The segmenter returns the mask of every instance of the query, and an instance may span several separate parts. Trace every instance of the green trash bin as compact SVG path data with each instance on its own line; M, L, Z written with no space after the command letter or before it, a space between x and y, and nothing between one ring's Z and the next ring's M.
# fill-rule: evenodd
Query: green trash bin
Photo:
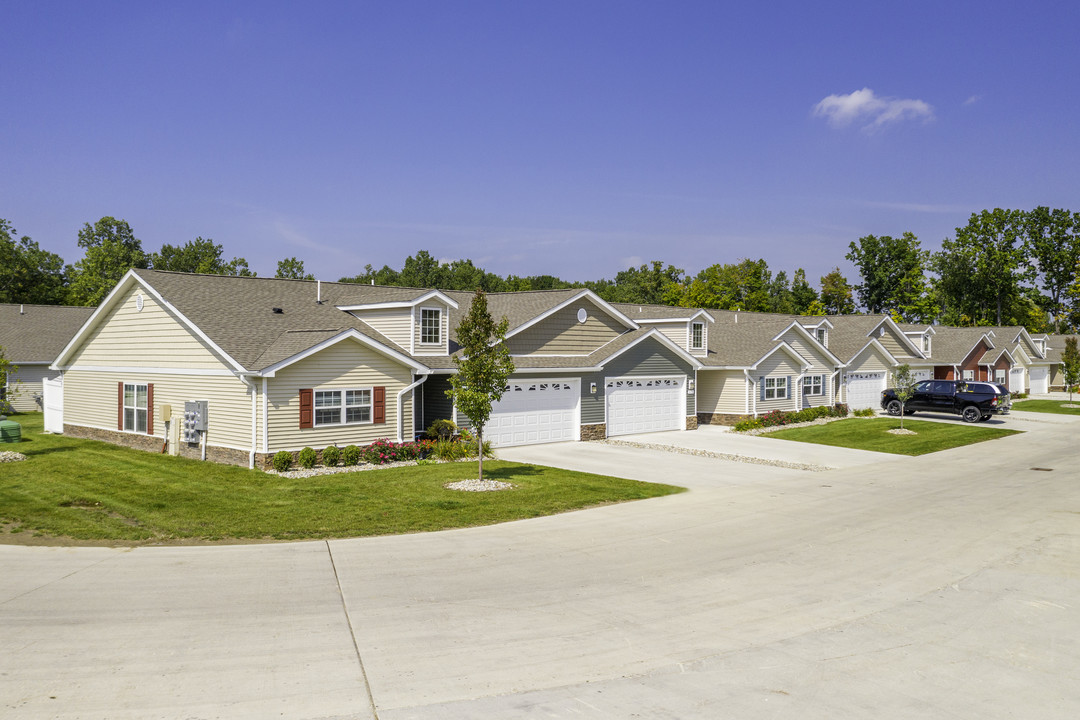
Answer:
M5 416L0 416L0 443L19 443L21 440L21 425L15 421L9 420Z

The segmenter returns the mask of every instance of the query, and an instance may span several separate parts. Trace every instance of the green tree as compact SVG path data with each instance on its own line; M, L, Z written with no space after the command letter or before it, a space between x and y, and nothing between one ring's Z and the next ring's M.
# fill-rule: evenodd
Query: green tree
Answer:
M1025 250L1031 265L1031 275L1046 294L1045 304L1055 331L1063 333L1068 323L1068 309L1066 304L1069 288L1077 282L1077 271L1080 264L1080 214L1063 209L1051 209L1042 205L1026 214Z
M285 279L314 280L314 275L305 273L304 262L295 257L291 257L278 261L275 277Z
M932 302L926 274L930 253L922 250L916 235L906 231L900 238L869 235L849 244L849 251L845 257L859 269L862 283L856 287L861 304L871 314L896 312L905 320L911 322L928 322L938 313Z
M775 311L777 300L774 295L778 288L764 259L754 260L744 259L736 264L716 264L702 270L689 282L680 302L683 306L762 312ZM783 290L786 290L786 274L783 279Z
M26 236L16 239L17 233L9 221L0 218L0 303L62 304L66 294L66 277L63 260L60 256L41 249L37 242Z
M956 238L943 240L941 251L932 257L932 265L939 278L936 287L939 300L942 304L943 318L948 324L979 325L999 325L1023 322L1027 311L1022 305L1021 282L1028 274L1024 251L1025 215L1022 211L997 209L972 214L967 225L956 229Z
M596 283L590 288L608 302L617 302L641 304L673 304L681 294L681 283L684 275L684 271L669 264L665 267L661 261L656 260L636 268L632 267L618 272L611 283Z
M142 249L141 241L136 238L129 224L125 221L106 216L91 225L87 222L78 234L78 245L85 250L84 258L69 268L68 302L73 305L96 306L103 300L127 271L133 268L147 268L148 258Z
M819 304L819 296L816 290L807 282L805 270L799 267L794 274L791 286L791 293L792 311L797 315L824 314L822 313L812 313L811 308L816 307L815 303Z
M385 264L381 269L375 270L371 264L367 264L363 273L352 277L344 277L340 278L339 282L371 285L390 286L400 286L399 273Z
M900 429L903 430L903 421L906 403L913 397L917 381L908 364L901 364L894 369L894 391L897 399L900 403Z
M470 420L477 435L479 465L478 476L483 481L483 430L490 417L493 403L501 399L507 385L507 380L516 369L503 340L509 323L505 317L497 324L489 314L486 296L482 290L477 290L466 314L456 329L457 342L461 347L461 354L452 358L459 371L450 376L451 389L446 393Z
M834 315L854 314L855 308L853 297L853 288L837 267L832 271L820 278L821 286L820 300L827 314Z
M447 288L446 274L442 265L427 250L420 250L413 256L407 257L399 277L399 284L405 287L443 289Z
M164 244L159 252L150 254L150 265L153 269L179 272L254 277L245 258L234 257L231 261L225 261L222 256L223 249L222 245L214 243L212 239L205 239L201 236L180 246Z
M1069 337L1065 339L1065 348L1062 354L1062 370L1065 383L1069 393L1069 402L1072 403L1072 398L1073 388L1080 383L1080 350L1078 350L1077 337Z

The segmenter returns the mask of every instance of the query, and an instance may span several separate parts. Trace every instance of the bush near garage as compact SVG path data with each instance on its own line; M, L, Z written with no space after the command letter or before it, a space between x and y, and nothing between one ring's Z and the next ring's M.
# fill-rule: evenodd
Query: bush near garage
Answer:
M733 430L737 432L743 432L760 428L775 427L807 422L826 417L839 418L847 417L849 413L848 406L842 402L831 406L816 406L797 411L790 411L774 410L762 416L744 419L734 425Z

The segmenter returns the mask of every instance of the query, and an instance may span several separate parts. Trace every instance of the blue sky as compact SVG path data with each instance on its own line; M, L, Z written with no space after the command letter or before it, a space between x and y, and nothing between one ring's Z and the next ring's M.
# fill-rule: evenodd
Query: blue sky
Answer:
M75 239L82 224L108 214L128 220L147 251L201 237L211 237L262 275L272 275L278 259L297 255L322 280L360 273L365 264L396 267L421 248L442 259L466 258L498 274L552 274L571 281L609 277L628 266L657 258L692 272L712 264L764 257L774 271L805 268L812 283L837 264L855 280L844 253L862 235L914 232L930 250L982 208L1047 206L1079 209L1080 7L1073 3L980 3L424 2L375 3L185 2L181 3L31 2L7 4L0 53L0 216L70 263L82 256Z

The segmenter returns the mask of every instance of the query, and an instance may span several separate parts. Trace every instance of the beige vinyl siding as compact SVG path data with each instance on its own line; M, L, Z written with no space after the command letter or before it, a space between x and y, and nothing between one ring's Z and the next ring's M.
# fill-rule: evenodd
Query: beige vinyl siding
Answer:
M418 356L425 355L448 355L449 306L435 301L429 301L413 309L414 354ZM441 341L438 345L426 344L421 344L421 309L438 309L440 313L440 337Z
M697 374L697 408L699 413L742 414L747 413L747 388L746 377L742 370L699 370Z
M689 340L687 323L682 322L676 323L657 323L652 325L676 345L687 350L689 349Z
M879 352L875 347L864 352L853 360L853 361L846 369L847 373L889 371L891 367L886 357Z
M887 351L895 357L903 357L911 355L911 350L901 343L896 334L891 328L886 328L884 335L879 336L875 333L874 337ZM916 347L921 347L920 343L915 343Z
M508 339L507 345L512 355L586 355L609 342L626 330L625 326L602 310L590 300L584 298L561 309L543 320ZM589 314L585 323L578 323L577 314L582 307Z
M356 311L352 313L407 352L410 352L410 334L412 330L411 313L411 308L396 308Z
M58 372L49 370L49 366L45 364L40 365L18 364L18 370L9 376L8 383L7 401L16 412L34 412L42 410L42 406L35 400L35 396L41 397L42 393L42 379L58 376Z
M251 395L246 385L235 376L190 376L171 374L73 370L64 372L64 423L117 431L117 386L120 381L154 385L153 422L154 436L165 439L165 424L162 418L162 405L171 404L175 419L183 413L185 401L207 400L207 427L206 440L208 445L251 450Z
M382 438L396 440L398 429L397 393L413 382L411 369L351 339L338 343L279 371L268 382L268 397L269 453L281 450L297 450L307 446L320 449L329 445L367 444ZM299 424L299 390L309 388L317 390L386 387L386 423L329 426L300 429ZM412 434L412 392L403 396L404 414L404 434L408 440Z
M812 365L812 370L806 371L810 374L821 374L833 371L833 365L827 356L814 347L796 330L790 330L780 338Z
M751 371L754 382L752 405L756 401L756 409L759 414L776 409L787 410L797 409L798 393L797 380L801 370L801 366L785 352L776 352L756 369ZM762 400L759 379L769 377L780 378L791 377L787 398Z
M68 367L87 366L167 367L174 368L220 368L225 366L211 349L141 288L135 286L104 318L100 318L91 334L82 342L68 363ZM140 293L143 297L144 305L142 312L137 310L136 297Z

